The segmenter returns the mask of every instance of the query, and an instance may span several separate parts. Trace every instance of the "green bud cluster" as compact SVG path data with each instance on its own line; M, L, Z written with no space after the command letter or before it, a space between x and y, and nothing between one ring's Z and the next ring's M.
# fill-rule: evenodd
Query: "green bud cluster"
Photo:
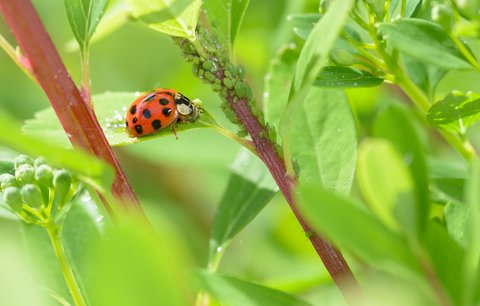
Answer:
M3 203L6 204L23 220L30 223L43 224L61 210L77 191L78 184L76 180L67 170L61 169L55 169L50 166L45 159L41 157L34 159L25 155L20 155L14 161L14 173L4 173L0 174L0 190L3 194Z

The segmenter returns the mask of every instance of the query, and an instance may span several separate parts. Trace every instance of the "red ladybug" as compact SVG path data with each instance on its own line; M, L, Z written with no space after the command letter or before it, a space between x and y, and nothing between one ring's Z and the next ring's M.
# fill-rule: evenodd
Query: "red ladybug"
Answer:
M171 127L175 135L175 124L178 122L194 122L198 119L200 111L198 105L190 100L182 94L170 89L159 88L152 91L147 92L141 95L135 100L127 111L125 124L129 137L139 137L154 134L163 129Z

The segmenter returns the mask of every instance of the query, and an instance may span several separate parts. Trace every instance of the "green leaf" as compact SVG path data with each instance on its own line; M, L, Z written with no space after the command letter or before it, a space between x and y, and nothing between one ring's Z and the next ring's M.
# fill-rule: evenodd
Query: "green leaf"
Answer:
M323 67L327 63L328 57L338 36L348 19L350 10L353 8L354 0L344 0L331 2L327 11L316 25L308 37L303 48L299 58L295 74L293 88L295 93L303 87L306 89L304 95L308 94L308 89Z
M467 62L447 33L441 26L433 22L420 19L412 19L407 18L397 20L391 23L381 23L379 26L380 31L386 36L388 41L392 43L394 47L398 49L405 54L429 64L449 70L456 69L472 69L471 65Z
M461 179L449 178L440 178L438 179L433 179L431 183L431 190L432 194L431 199L438 203L445 203L445 204L453 202L459 204L464 204L464 196L465 180Z
M458 244L464 248L468 248L467 241L467 230L468 210L464 204L459 204L452 202L447 204L444 210L444 216L447 230L449 234Z
M442 284L445 290L455 302L454 305L461 305L461 297L464 286L462 279L462 270L458 268L461 267L464 255L463 251L457 243L449 236L444 228L435 222L431 222L428 227L426 243L426 247L429 253L432 264L436 275Z
M343 193L348 193L352 183L355 168L356 156L356 134L353 117L346 97L343 91L334 89L312 88L301 107L293 117L292 128L290 132L290 143L293 160L297 163L300 169L300 180L318 184L322 183L325 187Z
M180 253L176 247L171 236L157 228L155 232L141 221L134 222L129 215L129 222L125 219L121 224L106 229L105 239L91 247L89 255L92 259L92 276L85 282L90 294L90 305L113 305L120 306L143 305L191 305L187 299L192 293L188 292L184 276L188 267L185 258L185 254Z
M372 87L381 85L383 82L383 78L376 77L369 73L369 72L347 67L339 66L327 66L322 69L321 73L317 77L314 83L315 86L322 87L356 88L357 87Z
M230 50L234 43L248 6L251 0L204 0L203 7L206 16L210 24L226 49Z
M418 12L422 5L422 0L406 0L405 11L403 18L404 17L411 17L417 15ZM401 8L401 0L393 0L391 1L390 10L390 15L396 19L397 16L400 16Z
M401 229L400 225L407 229L407 232L416 232L416 226L415 221L417 218L415 208L415 196L413 188L413 181L410 172L405 166L399 154L390 142L383 140L370 139L363 142L359 149L358 172L358 180L362 193L373 212L388 226L392 229L398 231Z
M291 22L293 26L293 30L295 34L301 38L301 39L306 40L317 22L320 20L321 15L317 13L307 13L305 14L298 14L287 16L287 20Z
M93 34L102 16L108 0L65 0L65 5L70 26L79 45L81 50L84 51L88 47L89 41Z
M222 303L222 305L239 306L263 306L267 305L284 306L307 306L312 304L306 302L297 297L281 291L270 288L257 284L229 276L200 272L199 275L200 281L205 290L206 290Z
M138 20L153 29L171 36L182 37L186 38L190 40L195 40L196 36L195 30L197 25L201 4L201 0L127 0L132 10L132 15Z
M271 61L268 72L265 76L265 85L264 100L265 118L267 122L279 130L280 120L286 108L289 96L290 88L294 73L299 52L297 48L294 48L289 44L279 49L275 58Z
M95 110L97 118L110 145L113 146L130 145L140 141L150 140L157 137L166 136L174 137L171 129L164 129L153 135L136 138L129 137L125 131L124 120L127 109L136 98L139 93L127 92L107 92L102 94L94 95L92 99L95 105ZM61 125L52 108L48 108L36 113L34 119L27 120L22 129L26 134L47 139L56 144L67 148L72 147ZM197 128L212 128L217 124L211 115L204 109L200 119L194 123L177 123L175 127L176 131L179 132Z
M436 88L438 84L446 74L447 71L434 66L430 66L419 60L412 58L408 56L403 56L403 61L405 65L408 75L416 85L420 87L432 100L435 93Z
M212 233L210 239L210 263L216 259L216 254L221 254L230 240L255 218L255 217L265 206L270 200L278 189L278 187L263 163L246 149L241 151L232 165L231 168L232 173L213 222Z
M415 258L409 249L406 240L402 237L389 229L381 222L352 199L340 196L319 186L307 184L301 184L299 191L299 203L304 216L308 219L310 224L320 233L325 236L331 241L340 247L351 251L364 260L376 266L384 267L393 262L408 266L411 268L418 269Z
M409 169L414 182L413 186L416 194L416 227L418 230L418 235L422 235L425 229L427 221L429 217L430 205L428 173L424 150L425 145L422 140L411 110L401 105L391 103L378 116L374 124L374 136L389 140L400 154L403 162Z
M465 134L468 128L477 122L480 118L480 94L469 92L465 94L456 91L449 94L443 99L435 103L427 112L427 118L430 124L448 131L463 134Z
M465 298L465 302L469 304L474 304L479 298L478 293L478 289L480 285L480 279L479 275L480 269L479 261L480 255L480 161L476 155L471 161L471 170L470 177L465 189L468 214L467 219L466 234L467 246L464 257L462 270L464 283L463 294Z
M42 156L48 160L54 166L60 168L65 168L75 173L82 179L84 179L100 188L102 187L106 190L110 190L111 185L113 181L114 175L113 169L106 163L83 152L84 151L62 149L52 145L51 142L44 141L38 139L49 139L47 134L42 137L34 137L23 134L14 127L18 125L5 115L0 114L0 128L3 132L0 135L0 144L4 145L15 150L35 157Z

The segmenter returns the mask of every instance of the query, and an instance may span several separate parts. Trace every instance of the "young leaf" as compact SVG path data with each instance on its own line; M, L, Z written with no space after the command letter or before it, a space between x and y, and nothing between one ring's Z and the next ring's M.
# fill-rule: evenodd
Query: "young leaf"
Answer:
M216 254L223 252L229 241L254 219L257 214L261 211L270 200L278 189L270 174L263 163L254 155L245 149L240 152L233 164L231 168L232 173L213 222L212 233L210 239L210 257L209 262L216 260Z
M186 280L183 275L188 268L185 259L186 255L179 252L170 236L156 228L155 233L142 222L133 222L131 215L129 222L125 218L121 224L108 228L105 234L106 238L99 243L94 244L89 249L89 256L92 260L92 270L96 272L85 282L90 294L90 305L113 305L120 306L143 305L191 305L187 300Z
M428 65L421 61L407 56L403 56L402 58L406 68L408 75L416 85L420 87L429 97L433 98L434 96L437 85L446 74L446 71L437 67Z
M321 15L317 13L308 13L306 14L298 14L287 16L287 20L291 22L293 26L293 30L295 34L301 38L301 39L306 40L317 22L320 20Z
M65 0L65 5L70 25L76 39L82 51L88 47L89 41L93 34L103 14L105 7L107 4L108 0Z
M353 8L354 0L345 0L343 1L335 1L331 2L327 11L316 25L308 37L299 58L295 74L293 86L294 92L297 92L301 87L305 87L305 96L309 88L327 61L330 52L339 34L348 18L350 10Z
M339 66L328 66L323 68L321 72L317 77L314 83L315 86L322 87L354 88L357 87L372 87L381 85L383 82L383 78L376 77L369 73L369 72L347 67Z
M434 271L436 275L442 284L444 289L455 302L454 305L461 305L461 300L462 290L464 286L459 267L461 267L464 255L464 252L456 242L452 239L441 225L435 222L431 222L429 225L426 238L426 247L429 253L433 265Z
M467 246L463 262L463 278L465 286L464 285L463 293L467 304L475 303L473 302L478 299L478 289L480 285L479 273L480 269L479 261L480 255L480 237L479 233L480 229L480 161L478 157L474 157L471 162L471 175L465 190L468 213L466 225L466 234Z
M450 236L461 246L464 248L467 248L467 229L468 211L465 205L452 202L447 204L444 210L444 215L446 227Z
M394 230L399 231L401 225L410 233L416 233L416 226L415 221L417 218L415 208L415 196L413 188L413 181L410 172L405 166L400 155L387 140L365 140L359 147L358 176L359 185L363 195L373 212L388 226Z
M33 156L42 156L48 160L54 166L61 168L65 168L77 174L83 178L88 178L89 181L110 191L114 176L113 170L108 164L81 151L62 149L51 145L51 143L39 140L39 138L28 136L15 129L16 123L4 115L0 115L0 128L4 133L0 133L0 144L4 145L17 151Z
M406 17L406 18L410 17L415 16L419 9L421 8L422 4L422 0L406 0L405 9L404 15L401 17ZM401 10L401 4L402 0L393 0L391 1L390 10L390 15L395 18L400 16Z
M235 39L240 27L249 4L250 0L204 0L203 7L206 16L209 22L212 26L215 32L226 49L230 50L234 43Z
M419 236L423 233L429 216L430 206L429 198L428 173L424 150L424 144L422 141L417 128L413 119L413 115L409 109L400 105L391 103L379 114L374 124L374 136L389 140L400 154L404 163L409 169L414 182L413 186L416 194L416 227L419 231Z
M278 130L280 124L280 120L287 105L290 89L296 62L299 53L297 48L293 48L290 44L279 49L275 58L271 61L268 72L265 76L265 84L264 101L265 117L266 121Z
M201 0L127 0L132 10L132 15L137 19L151 28L168 35L186 38L190 40L195 40L196 36L195 32L201 5Z
M94 95L92 99L95 105L95 110L97 118L110 145L115 146L129 145L141 141L163 136L173 136L171 128L163 129L154 135L137 138L129 137L125 131L125 113L130 105L139 94L131 92L107 92L102 94ZM26 121L22 129L26 134L45 138L58 145L67 148L72 147L62 127L52 108L48 108L36 113L34 118ZM216 122L208 112L204 111L198 121L194 123L178 123L175 128L177 132L198 128L210 128L216 126Z
M358 204L349 198L342 197L317 185L301 184L299 191L299 197L301 209L306 217L314 228L327 237L338 246L349 250L353 252L364 260L377 266L388 265L391 261L417 269L416 261L413 255L409 249L406 240L386 227L386 226Z
M449 70L456 69L472 69L471 65L467 62L447 33L441 26L433 22L420 19L412 19L407 18L400 19L390 23L381 23L379 26L380 31L385 35L388 41L392 43L394 47L398 49L405 54L429 64Z
M281 291L243 280L238 279L233 277L207 273L205 272L199 272L199 277L201 284L204 288L224 305L239 306L263 306L267 305L284 306L311 306L312 304L306 302L297 297Z
M299 175L302 180L318 184L322 183L326 188L333 189L341 193L348 193L352 183L356 159L356 133L352 114L344 92L339 90L318 88L313 87L300 108L293 117L292 128L289 135L293 160L297 162L300 169Z
M460 92L452 92L443 99L437 102L431 107L427 113L427 119L431 125L456 133L465 134L468 128L477 122L480 118L480 94L468 92L469 93L464 94Z

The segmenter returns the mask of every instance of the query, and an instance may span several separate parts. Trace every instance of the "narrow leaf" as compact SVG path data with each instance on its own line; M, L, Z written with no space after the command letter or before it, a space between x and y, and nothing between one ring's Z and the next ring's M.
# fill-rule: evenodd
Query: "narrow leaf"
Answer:
M128 108L138 95L137 93L129 92L107 92L99 95L94 95L92 99L95 105L95 110L97 118L110 145L115 146L128 145L133 144L139 141L150 140L157 137L168 136L174 137L171 128L162 129L154 135L137 138L133 138L128 136L125 130L125 115ZM72 147L62 127L52 108L48 108L36 113L34 118L26 121L22 129L28 135L44 138L60 146L67 148ZM217 124L211 115L205 110L198 121L194 123L178 123L175 127L177 132L198 128L206 128L215 126Z
M341 193L348 193L352 183L356 160L356 133L352 114L344 92L334 89L312 88L301 107L294 115L290 135L291 149L293 158L300 168L300 176L302 180L318 184L322 183L326 188L333 189Z
M468 92L469 93L464 94L460 92L452 92L443 99L437 102L431 107L427 113L427 119L431 125L456 133L465 134L468 128L477 122L480 118L480 94Z
M301 14L291 15L287 17L287 20L291 22L293 26L293 30L295 34L301 38L301 39L306 40L317 22L320 20L321 15L317 13L310 13L306 14Z
M249 4L250 0L205 0L203 4L203 8L206 16L209 22L222 43L227 50L231 50L231 46L233 46L235 39L240 27Z
M297 92L302 86L308 89L327 61L331 50L339 34L348 18L350 10L352 9L354 0L344 0L331 2L327 11L316 25L308 37L299 58L295 74L294 83L294 92Z
M201 272L199 276L202 286L224 305L237 306L263 306L267 305L284 306L307 306L312 304L306 302L297 297L281 291L243 280L238 279L233 277Z
M317 231L328 238L338 246L353 252L364 260L377 266L385 266L393 262L408 266L411 268L418 269L414 257L408 247L406 240L389 229L371 214L351 199L340 196L319 186L307 184L301 184L299 192L299 198L303 214Z
M265 85L264 100L265 118L267 122L279 130L280 120L286 108L290 90L290 88L294 73L299 52L297 48L293 48L289 45L286 45L278 50L276 57L271 61L268 72L265 76Z
M403 53L432 65L446 69L471 69L470 64L464 58L451 39L446 31L439 25L433 22L420 19L412 19L407 18L397 20L391 23L381 23L379 26L380 31L385 35L388 41L392 43L394 47L398 49Z
M428 173L424 149L425 145L422 141L418 128L413 120L414 116L410 109L396 104L391 103L379 114L374 124L374 136L389 140L400 154L403 163L408 167L413 179L416 198L415 213L416 219L415 223L418 230L418 235L422 236L424 232L428 218L429 218L430 204Z
M196 37L195 31L201 6L201 0L127 0L132 10L132 15L137 19L151 28L158 31L172 36L183 37L194 41Z
M402 160L400 155L388 141L371 139L364 141L361 145L359 150L358 173L358 180L362 193L373 212L388 226L392 229L399 231L402 227L407 229L410 233L416 231L416 225L414 221L417 219L415 208L415 195L413 189L413 181L411 175Z
M222 199L219 205L212 227L212 233L210 239L210 262L215 259L216 254L224 251L227 243L247 225L251 222L270 200L278 189L278 188L266 167L259 159L247 150L243 150L237 157L231 168L232 173Z
M462 247L467 248L467 230L468 210L464 204L459 204L451 202L452 203L447 204L444 211L444 215L445 219L446 227L450 236Z
M322 87L354 88L359 87L372 87L381 85L383 82L383 78L376 77L369 73L369 72L347 67L337 66L327 66L322 69L321 73L317 77L314 83L315 86Z
M87 47L92 36L103 14L108 1L109 0L65 0L65 5L70 25L76 39L82 51Z

